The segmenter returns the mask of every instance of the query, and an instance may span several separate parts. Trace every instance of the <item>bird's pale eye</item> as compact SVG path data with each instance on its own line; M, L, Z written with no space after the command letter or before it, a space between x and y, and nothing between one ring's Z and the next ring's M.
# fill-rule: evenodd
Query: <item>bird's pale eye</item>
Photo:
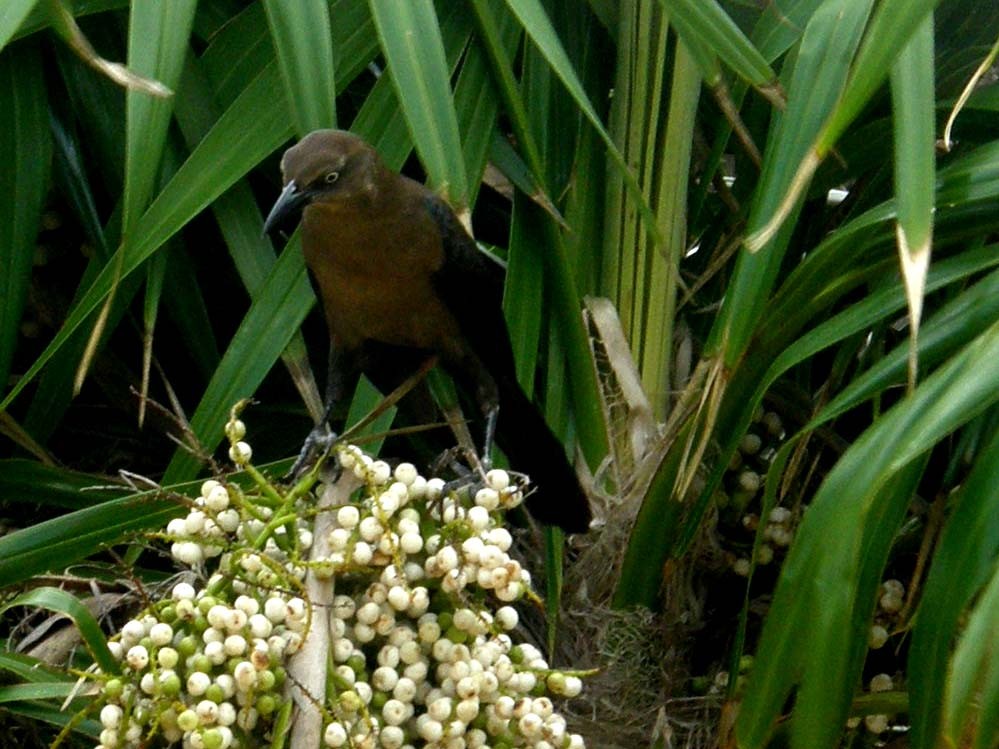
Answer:
M339 177L339 172L335 171L330 171L325 175L324 180L327 185L331 185L337 181Z

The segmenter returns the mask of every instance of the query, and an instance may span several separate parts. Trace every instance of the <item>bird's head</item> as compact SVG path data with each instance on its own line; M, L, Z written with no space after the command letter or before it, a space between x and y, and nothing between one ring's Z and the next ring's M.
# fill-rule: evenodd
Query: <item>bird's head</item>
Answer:
M292 227L296 225L309 205L345 203L362 196L369 196L376 190L375 179L382 166L376 151L361 138L343 130L327 129L313 131L284 153L281 163L284 187L265 222L264 231L269 234L277 229Z

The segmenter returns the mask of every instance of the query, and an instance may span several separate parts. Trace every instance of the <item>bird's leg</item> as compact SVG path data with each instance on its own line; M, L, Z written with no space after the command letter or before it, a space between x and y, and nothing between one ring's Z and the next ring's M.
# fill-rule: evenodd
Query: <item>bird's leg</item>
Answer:
M495 433L499 410L499 405L497 401L489 405L486 411L486 422L482 456L480 461L483 472L488 472L491 468L492 453Z
M471 371L477 385L475 389L477 400L486 420L480 469L484 477L491 467L492 453L500 405L499 398L499 391L496 381L478 357L474 357L476 367Z
M463 360L463 367L460 376L466 386L474 392L478 403L486 419L485 432L481 457L477 455L473 472L450 482L445 486L446 491L469 487L471 491L484 485L486 473L491 469L492 451L499 410L499 392L496 382L479 358L470 352Z
M323 413L319 421L306 438L295 462L285 477L286 480L296 480L311 468L319 459L327 454L338 436L330 424L334 410L345 394L349 378L356 378L357 369L353 357L341 351L339 346L333 343L330 350L328 366L326 394Z

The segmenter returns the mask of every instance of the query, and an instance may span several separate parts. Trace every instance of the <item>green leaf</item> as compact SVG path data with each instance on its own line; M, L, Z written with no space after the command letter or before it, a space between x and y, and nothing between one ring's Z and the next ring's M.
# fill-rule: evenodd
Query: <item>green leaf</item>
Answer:
M449 73L441 33L431 0L420 0L390 5L372 0L370 7L401 107L418 153L429 177L429 183L443 194L461 216L468 206L468 188L464 160L454 157L462 153L461 143L451 90Z
M53 564L58 569L99 551L105 545L120 542L127 534L164 524L170 519L185 512L185 507L181 502L160 498L159 491L149 491L110 501L50 520L41 522L9 534L0 539L0 585L8 586L27 580L36 575L53 570ZM191 492L196 491L196 482L190 485Z
M5 165L0 171L0 191L8 198L0 201L0 388L7 382L20 330L21 318L26 300L41 213L45 202L51 164L51 139L49 133L47 103L41 56L36 43L30 40L0 54L0 162Z
M778 77L763 56L715 0L660 0L681 37L695 39L718 55L733 71L756 87L765 90L773 89Z
M70 727L75 733L89 737L94 741L98 741L99 735L103 731L103 726L99 721L90 719L79 720L79 714L71 713L51 704L36 702L25 702L23 703L8 703L5 709L11 713L27 718L29 722L46 723L60 727Z
M276 101L275 91L280 91L280 80L276 65L266 67L222 116L160 193L139 222L132 237L117 251L121 258L120 274L123 279L217 197L290 136L291 128L285 108ZM6 408L87 317L108 295L115 279L117 261L111 261L101 272L86 293L69 314L61 330L1 403L0 408Z
M69 683L75 683L77 679L61 670L45 664L33 657L0 648L0 669L14 675L23 681L28 682L50 683L56 681L61 681Z
M873 3L869 0L827 0L812 15L801 41L787 96L787 108L773 137L768 139L765 162L747 227L747 244L754 252L764 247L775 229L770 223L775 213L790 211L788 195L796 181L809 178L802 164L810 154L811 148L828 117L834 109L847 82L850 71L850 61L859 45Z
M96 663L105 674L116 674L120 672L120 667L108 648L106 639L95 617L78 599L69 593L60 589L49 587L40 587L18 596L0 607L0 615L15 606L42 608L58 613L64 614L73 620Z
M952 720L954 712L952 702L955 681L976 681L974 675L959 671L956 664L951 672L948 667L952 645L964 626L963 616L968 606L993 573L996 556L999 552L999 515L995 511L995 487L999 479L999 430L995 432L975 458L974 464L953 502L953 508L942 531L926 580L917 614L908 659L912 744L915 749L931 749L941 744L944 707L948 706L948 721Z
M850 78L835 109L816 142L816 150L823 156L831 149L845 129L861 111L888 76L896 60L915 34L929 32L919 30L940 0L886 0L877 4L877 8L865 33L863 43L852 64ZM924 40L922 49L927 48Z
M38 682L31 684L20 684L0 687L0 704L4 703L37 700L53 699L57 698L61 699L70 696L77 688L75 683L59 682Z
M789 85L787 110L781 114L774 113L775 120L765 149L763 166L747 225L747 245L758 251L751 254L741 253L736 266L735 275L727 290L720 315L716 318L709 345L712 349L724 343L724 362L731 367L741 357L772 288L793 227L784 227L780 235L758 236L765 223L777 212L785 209L781 203L798 174L798 165L806 156L816 136L836 102L849 74L848 62L859 43L872 1L827 0L812 16L804 33Z
M930 262L935 185L935 112L932 15L927 17L894 63L891 76L895 154L895 191L897 210L897 240L902 272L908 299L911 349L909 368L910 387L914 387L917 375L917 361L916 357L926 275Z
M33 460L17 459L0 460L0 494L6 503L21 503L75 509L92 506L107 501L121 493L122 488L109 487L107 480L100 477L45 465Z
M779 6L769 4L765 6L750 36L752 41L765 60L772 62L786 52L802 35L811 17L826 0L789 0Z
M129 30L129 66L137 74L158 80L172 92L179 82L196 5L195 0L178 0L166 3L155 0L135 0L131 7ZM130 235L139 217L145 209L152 194L162 158L173 103L171 98L154 97L142 91L128 90L126 106L126 157L123 211L123 236Z
M924 323L919 343L919 357L924 366L929 367L947 359L957 348L966 344L981 331L999 318L999 272L992 272L941 307ZM899 346L878 359L871 367L856 377L828 402L811 424L815 426L828 422L892 386L903 382L909 353L907 346Z
M845 85L835 87L836 100L821 128L816 131L810 127L802 133L811 140L799 159L787 159L789 168L793 170L793 177L786 182L785 189L776 196L777 204L772 212L756 213L745 245L753 251L764 246L790 214L794 206L799 200L815 171L849 125L859 114L888 75L892 65L926 17L940 0L890 0L879 4L863 38L863 43L850 67L850 76ZM830 59L828 67L832 70L844 69L843 61L853 56L853 51L844 47L840 60ZM870 11L870 3L857 2L854 6L866 5L863 10L865 17Z
M282 0L265 0L264 5L289 103L296 127L296 131L300 137L314 130L336 127L334 63L329 7L327 0L301 0L289 3Z
M17 39L53 25L51 2L40 2L36 1L36 5L15 35ZM71 0L72 15L78 18L111 10L128 9L130 0ZM51 0L63 6L67 0Z
M554 221L547 219L539 223L544 250L534 250L544 261L547 288L554 312L554 319L570 362L590 361L590 351L582 321L579 293L575 286L563 238ZM539 146L534 136L525 103L513 74L513 64L500 31L503 27L493 10L491 0L473 0L479 33L492 66L494 79L505 104L514 133L535 178L547 186L547 179ZM595 406L599 401L595 372L591 366L576 366L569 369L576 429L584 456L591 466L597 466L606 453L606 430L599 407ZM518 376L526 379L527 363L518 363ZM514 340L520 335L516 322L511 321ZM515 353L523 346L514 341ZM527 352L532 362L537 352ZM516 276L517 268L508 271ZM528 317L538 311L526 312ZM538 119L546 120L542 112ZM520 297L534 300L538 297Z
M413 149L413 143L392 76L392 69L385 69L366 97L364 102L350 126L351 131L361 136L376 148L385 164L391 169L400 171ZM440 19L441 35L449 71L456 69L466 46L470 32L464 13L459 4L447 4ZM462 76L468 66L467 62L462 68Z
M804 518L776 588L736 726L740 747L764 747L794 683L801 681L792 730L792 746L813 749L835 746L848 712L854 686L860 674L866 642L866 627L873 605L873 596L894 530L904 514L920 472L911 475L919 459L940 440L996 402L999 394L991 384L999 374L999 323L995 323L925 380L912 394L880 418L855 441L827 475ZM768 476L768 492L775 489L777 478Z
M210 81L215 94L216 104L223 109L228 108L236 98L253 80L262 69L276 60L276 54L263 4L255 2L236 15L213 37L205 51L198 59L199 66ZM287 97L286 89L281 86L281 98Z
M7 0L0 9L0 51L4 48L21 26L24 20L39 0Z
M240 180L212 203L211 207L239 276L251 298L256 295L276 261L276 254L270 240L263 234L263 219L253 194L246 180ZM202 60L195 61L192 56L188 61L184 79L185 84L178 93L175 118L192 149L210 129L218 117L203 69ZM322 410L321 398L310 367L304 341L300 334L296 334L282 358L311 415L318 420ZM211 367L206 376L208 380L218 363L217 355L210 360Z
M999 630L999 565L993 564L992 575L970 615L952 659L945 705L947 724L944 743L954 746L972 746L976 749L991 749L999 738L999 662L996 658L996 643Z
M539 0L506 0L507 7L519 20L525 31L543 55L576 104L604 142L612 159L635 200L638 209L646 223L646 228L659 244L661 240L661 233L656 223L654 215L634 175L604 126L592 104L549 18Z

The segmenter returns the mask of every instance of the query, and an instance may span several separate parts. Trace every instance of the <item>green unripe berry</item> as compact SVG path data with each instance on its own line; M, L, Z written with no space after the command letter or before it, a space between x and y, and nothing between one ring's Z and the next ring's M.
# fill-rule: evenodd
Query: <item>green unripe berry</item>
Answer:
M211 672L213 665L210 659L204 653L194 656L192 663L192 670L207 673Z
M192 709L186 709L178 715L177 722L178 728L183 731L192 731L197 728L200 723L200 720L196 712Z
M179 695L181 687L181 680L176 674L172 674L161 681L160 686L161 694L166 697L173 698Z
M339 696L339 703L343 710L349 713L353 713L358 711L363 708L364 703L360 696L354 690L348 690L343 692Z
M363 655L355 652L347 661L347 665L359 676L365 673L366 665L366 661Z
M124 686L122 680L117 678L114 678L107 681L104 686L104 695L111 701L117 701L122 695Z
M217 683L212 683L206 690L204 694L204 698L218 704L225 700L225 693L223 688Z
M519 645L512 647L509 652L509 657L512 662L519 665L524 662L525 658L523 651Z
M276 681L276 677L273 671L266 669L258 672L257 687L258 691L266 692L274 688Z
M381 710L389 699L389 695L384 692L375 690L373 693L371 703L371 707L374 709Z
M565 689L566 679L565 675L559 672L553 672L546 679L547 688L553 693L559 695L563 694Z
M258 697L256 701L255 706L261 716L266 716L271 714L277 709L278 703L276 697L270 694L263 694Z
M202 738L204 749L221 749L223 742L223 737L220 731L215 728L206 730L202 734Z
M211 608L220 602L215 597L206 595L198 601L198 608L203 614L207 614Z
M177 648L178 652L182 657L186 658L194 654L197 650L198 646L198 639L192 635L187 635L182 638L178 644Z
M452 625L445 631L445 635L452 643L459 644L465 643L468 639L468 633L463 631Z

